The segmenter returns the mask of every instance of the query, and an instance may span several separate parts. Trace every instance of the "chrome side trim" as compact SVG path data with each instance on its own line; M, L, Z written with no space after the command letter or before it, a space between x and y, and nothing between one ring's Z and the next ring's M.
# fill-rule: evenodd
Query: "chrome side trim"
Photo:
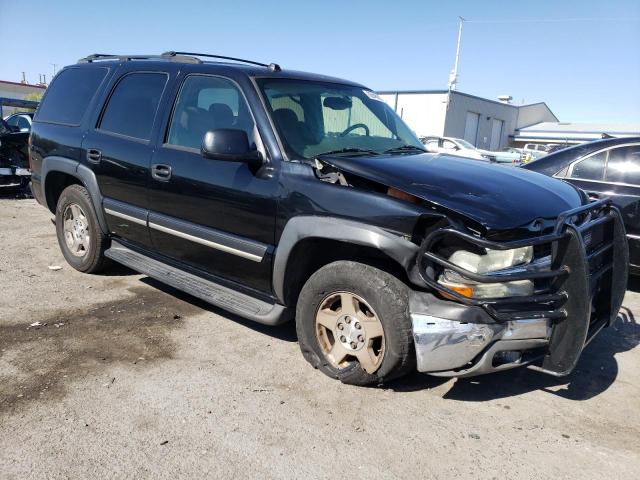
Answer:
M162 232L172 235L222 251L248 259L255 262L261 262L264 256L265 255L257 255L225 245L179 231L153 222L149 222L149 227Z
M105 213L120 218L127 220L140 225L146 226L147 222L146 221L114 210L107 208L105 208Z

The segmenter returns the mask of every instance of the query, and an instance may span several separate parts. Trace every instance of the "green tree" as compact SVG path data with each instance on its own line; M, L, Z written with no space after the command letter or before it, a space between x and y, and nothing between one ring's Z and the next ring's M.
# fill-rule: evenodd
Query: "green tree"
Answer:
M45 91L40 91L42 92L34 92L27 94L24 98L24 100L35 101L40 102L43 96L44 92ZM22 108L18 108L15 112L30 112L34 110L32 109Z

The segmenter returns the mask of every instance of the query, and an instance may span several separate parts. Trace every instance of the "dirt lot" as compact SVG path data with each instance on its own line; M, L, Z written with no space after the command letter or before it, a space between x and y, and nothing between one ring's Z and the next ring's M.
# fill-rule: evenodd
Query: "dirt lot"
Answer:
M617 326L601 334L585 351L576 372L566 379L556 379L526 369L466 380L443 380L417 374L383 388L359 388L342 385L313 370L301 357L292 324L273 329L248 323L120 267L102 276L83 275L68 267L59 251L50 214L33 200L4 199L0 199L0 426L0 476L4 478L241 477L284 478L637 478L640 464L640 328L632 313L640 309L640 294L628 292ZM48 266L63 266L56 272Z

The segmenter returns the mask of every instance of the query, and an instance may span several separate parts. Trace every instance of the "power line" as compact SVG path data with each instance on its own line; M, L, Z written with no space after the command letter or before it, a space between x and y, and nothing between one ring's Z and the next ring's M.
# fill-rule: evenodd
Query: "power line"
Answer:
M592 21L605 22L640 22L640 17L635 18L633 17L613 17L609 18L587 17L572 17L568 18L560 18L538 19L525 19L491 20L471 20L465 19L465 23L492 24L526 23L554 23L577 22L588 22Z

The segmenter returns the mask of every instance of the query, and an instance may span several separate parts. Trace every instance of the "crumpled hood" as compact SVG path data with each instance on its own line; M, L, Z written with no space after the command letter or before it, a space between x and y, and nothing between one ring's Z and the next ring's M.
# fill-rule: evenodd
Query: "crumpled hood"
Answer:
M504 166L446 155L425 153L416 155L332 157L322 157L324 161L346 172L404 191L434 204L472 219L490 230L507 230L526 226L539 219L554 220L561 212L582 205L582 196L578 189L565 182L516 167Z

